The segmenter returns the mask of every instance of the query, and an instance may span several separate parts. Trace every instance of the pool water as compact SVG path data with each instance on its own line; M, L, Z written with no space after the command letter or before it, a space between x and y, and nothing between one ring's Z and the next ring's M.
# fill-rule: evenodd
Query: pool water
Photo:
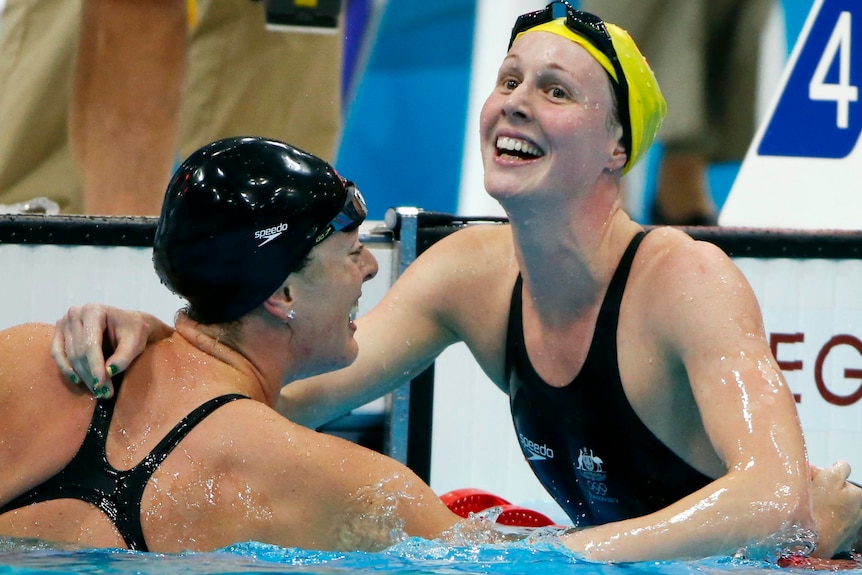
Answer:
M694 561L685 561L614 564L587 562L553 542L492 544L454 546L412 537L382 552L320 552L253 543L238 544L212 553L161 554L99 549L76 550L52 548L40 543L13 543L0 541L0 575L73 574L138 575L201 575L269 573L345 575L456 574L480 573L534 575L717 575L732 572L736 575L775 575L779 573L801 573L801 569L782 569L768 562L717 557ZM862 568L843 571L849 575L862 575Z

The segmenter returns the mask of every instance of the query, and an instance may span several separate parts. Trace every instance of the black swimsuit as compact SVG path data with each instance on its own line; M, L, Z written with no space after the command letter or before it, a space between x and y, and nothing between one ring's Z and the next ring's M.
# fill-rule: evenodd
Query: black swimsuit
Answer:
M109 517L130 549L146 551L147 547L140 519L143 493L149 479L164 460L187 434L206 417L221 406L246 396L235 394L219 396L208 401L194 410L176 425L140 463L128 470L117 470L107 461L106 446L108 432L122 378L122 374L114 377L115 395L110 399L97 402L87 434L77 453L67 465L57 474L0 507L0 514L25 506L49 500L66 499L77 499L93 504Z
M535 474L557 502L578 526L596 525L643 515L656 511L710 483L711 479L694 469L665 446L640 420L627 399L620 379L616 346L619 309L632 261L644 235L642 231L631 241L610 283L601 308L588 355L580 372L570 384L561 388L552 387L541 379L530 363L523 336L521 288L523 279L519 276L514 287L507 336L506 375L509 386L511 412L522 450Z

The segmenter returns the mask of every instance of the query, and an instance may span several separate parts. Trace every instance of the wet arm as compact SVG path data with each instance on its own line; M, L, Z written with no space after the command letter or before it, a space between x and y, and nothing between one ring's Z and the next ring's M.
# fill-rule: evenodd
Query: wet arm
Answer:
M729 554L783 531L790 533L801 528L811 528L805 458L800 434L793 430L795 424L791 415L766 418L760 416L759 411L777 409L788 412L786 408L755 400L758 406L752 406L752 417L760 421L751 437L735 440L731 436L742 418L740 414L729 415L729 410L736 409L731 402L716 402L717 411L736 421L722 423L726 433L710 434L728 463L728 472L700 490L658 512L642 517L584 530L567 537L566 545L592 559L624 561L635 560L656 560Z
M579 531L566 537L565 544L595 560L654 560L727 554L781 532L812 527L807 466L803 439L793 399L767 344L757 303L744 277L726 257L709 246L688 246L689 251L677 260L664 263L656 294L686 294L665 304L662 297L653 297L655 308L649 322L668 357L678 359L685 368L706 434L727 470L725 474L703 488L664 509L650 515Z
M441 323L439 311L428 296L429 291L443 289L444 275L435 270L439 264L433 258L419 258L395 283L380 302L367 314L357 320L357 331L355 335L359 349L358 357L351 366L338 371L286 384L276 406L278 411L294 422L315 428L392 391L431 364L439 353L456 340L456 335Z
M493 338L496 333L494 323L498 318L488 309L489 287L502 285L507 298L511 288L505 277L515 278L514 261L511 252L511 235L507 226L471 226L450 235L436 243L421 255L392 286L383 299L372 311L357 321L358 329L355 336L359 345L359 355L354 364L338 372L288 384L283 390L277 409L294 421L316 427L393 390L422 371L448 346L459 341L465 341L472 351L497 345L484 343L480 337Z

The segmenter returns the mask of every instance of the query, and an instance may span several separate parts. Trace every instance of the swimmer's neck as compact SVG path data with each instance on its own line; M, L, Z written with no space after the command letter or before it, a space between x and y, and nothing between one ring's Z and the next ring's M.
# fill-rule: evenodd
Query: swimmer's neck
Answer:
M531 218L519 218L516 213L510 216L513 236L515 257L524 281L525 294L535 300L537 310L542 317L561 319L561 310L579 310L592 305L603 296L620 259L630 240L642 227L631 219L621 208L618 201L604 207L604 212L588 209L566 213L561 210L548 214L547 218L537 217L535 212Z
M239 376L230 383L236 388L232 392L240 393L274 408L284 380L289 376L289 362L284 348L280 348L277 337L259 337L252 341L242 335L250 330L246 324L239 329L240 335L235 338L225 338L219 326L207 326L194 321L180 312L176 321L176 331L194 347L219 362L232 368Z

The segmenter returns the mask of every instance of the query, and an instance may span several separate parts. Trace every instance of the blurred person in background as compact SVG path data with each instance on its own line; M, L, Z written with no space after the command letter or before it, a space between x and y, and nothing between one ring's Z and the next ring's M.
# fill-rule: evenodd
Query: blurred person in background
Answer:
M63 213L130 215L157 215L164 190L176 161L208 142L238 134L252 134L285 140L331 161L340 132L342 35L266 31L263 1L244 0L7 0L0 26L0 204L13 205L44 196L57 203Z
M776 0L579 0L583 8L625 28L636 40L654 71L668 103L668 112L659 139L663 146L657 176L655 197L648 209L649 223L672 225L716 225L717 210L709 188L706 171L711 162L742 161L756 129L755 107L761 35Z

